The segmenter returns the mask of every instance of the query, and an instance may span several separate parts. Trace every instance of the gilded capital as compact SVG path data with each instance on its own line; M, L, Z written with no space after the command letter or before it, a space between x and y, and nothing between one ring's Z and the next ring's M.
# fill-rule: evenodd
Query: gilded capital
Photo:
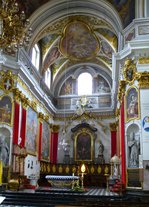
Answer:
M138 73L137 77L139 88L146 89L144 88L149 88L149 72L145 71L145 72Z
M22 100L22 104L24 108L27 108L29 104L29 99L24 96L24 98Z
M44 114L40 112L38 114L38 118L40 119L44 119Z
M52 132L58 133L59 131L60 126L58 125L51 125L51 128Z
M16 88L13 90L14 98L16 101L21 102L22 92L17 88Z
M30 105L36 112L37 108L37 103L33 101L30 103Z
M115 123L110 123L110 130L112 131L116 131L117 129L117 124Z
M44 116L45 121L47 121L48 123L49 119L49 115L45 115L45 118Z

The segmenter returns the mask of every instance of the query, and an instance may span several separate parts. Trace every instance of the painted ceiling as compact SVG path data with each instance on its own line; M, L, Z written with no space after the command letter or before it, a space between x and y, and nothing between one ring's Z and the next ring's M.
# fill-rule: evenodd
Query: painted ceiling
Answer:
M124 27L131 23L134 18L135 14L135 0L106 0L113 5L118 12L122 20ZM19 0L19 2L24 10L28 18L29 17L30 17L33 12L41 6L46 3L50 1L50 0ZM68 4L69 4L69 0L68 0Z
M48 29L44 30L39 39L38 43L41 48L43 56L42 61L42 66L41 73L44 74L47 69L50 67L54 78L58 73L62 72L69 66L87 62L103 65L110 70L112 66L112 53L117 51L117 37L113 28L103 19L98 18L85 15L79 16L75 15L71 16L58 20L48 27ZM124 27L129 24L132 20L134 16L134 0L108 0L115 8L118 12L122 20ZM50 2L47 0L21 0L19 1L26 13L27 17L30 17L32 13L45 3Z
M110 70L111 70L112 58L112 53L117 51L117 37L113 30L108 23L102 20L98 20L98 23L96 18L85 16L73 16L59 21L59 23L55 23L49 27L46 31L46 36L40 39L39 43L40 43L42 50L43 57L42 74L50 67L52 69L53 75L57 73L61 70L62 71L67 67L76 64L80 64L81 62L86 63L90 62L97 64L102 64ZM62 26L55 26L60 25Z

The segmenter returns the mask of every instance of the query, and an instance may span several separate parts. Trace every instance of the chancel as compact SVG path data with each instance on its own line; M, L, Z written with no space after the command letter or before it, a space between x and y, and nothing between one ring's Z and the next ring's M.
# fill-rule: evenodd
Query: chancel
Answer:
M85 1L81 0L25 0L0 0L0 196L5 198L1 203L5 205L24 206L119 206L124 202L124 206L149 206L149 201L149 89L149 1L129 0L89 0Z

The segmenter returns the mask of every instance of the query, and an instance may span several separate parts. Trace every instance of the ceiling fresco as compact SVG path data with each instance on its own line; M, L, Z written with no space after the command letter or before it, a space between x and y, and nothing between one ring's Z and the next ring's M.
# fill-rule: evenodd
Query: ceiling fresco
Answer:
M100 43L99 45L98 39L88 26L84 23L80 21L73 21L75 22L70 22L66 27L60 41L60 49L62 53L63 54L70 59L75 60L86 59L90 59L94 57L98 52L100 48Z
M69 66L81 63L88 63L88 62L102 65L102 64L106 67L111 70L112 64L112 53L117 51L117 37L115 34L115 32L108 23L102 20L93 17L83 16L72 16L74 17L65 18L62 20L55 22L54 25L50 25L45 31L43 31L44 36L40 39L39 43L42 49L43 56L42 75L49 67L52 69L53 77L58 73L62 72L66 68Z
M113 5L118 12L122 20L124 27L131 23L135 16L135 0L106 0ZM20 5L21 3L22 8L25 12L28 18L36 9L37 9L44 4L50 1L50 0L19 0ZM68 2L69 4L69 1Z
M58 18L52 23L46 24L40 32L34 43L38 43L42 52L42 63L41 72L43 76L46 71L50 69L52 78L51 91L56 96L63 80L68 75L73 74L77 71L79 67L84 67L84 72L87 66L96 74L103 73L103 77L109 77L110 81L110 87L112 87L112 54L118 51L118 35L117 28L113 26L110 20L109 21L101 15L98 16L90 15L87 13L81 13L81 15L77 15L77 13L69 16L64 16L58 19ZM111 5L111 7L116 9L122 21L123 27L124 28L133 20L135 12L135 0L107 0ZM19 0L20 5L25 12L28 18L39 8L44 4L51 1L49 0ZM68 94L71 87L68 87L63 91ZM108 93L110 92L108 86L106 86L108 89ZM56 1L61 3L61 0ZM95 93L100 91L96 90ZM71 0L68 0L68 4ZM77 4L77 0L75 4ZM73 91L70 93L74 93Z

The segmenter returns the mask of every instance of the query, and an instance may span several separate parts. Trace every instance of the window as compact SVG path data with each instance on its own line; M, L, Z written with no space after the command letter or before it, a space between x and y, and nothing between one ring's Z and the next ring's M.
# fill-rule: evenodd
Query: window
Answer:
M39 48L37 44L36 43L32 50L32 61L33 65L38 69L36 70L39 70L39 66L40 56L40 52Z
M78 78L78 95L91 95L92 93L92 77L90 73L84 72L86 73L81 73Z
M48 68L45 73L45 82L48 87L49 88L50 88L51 82L51 70Z

